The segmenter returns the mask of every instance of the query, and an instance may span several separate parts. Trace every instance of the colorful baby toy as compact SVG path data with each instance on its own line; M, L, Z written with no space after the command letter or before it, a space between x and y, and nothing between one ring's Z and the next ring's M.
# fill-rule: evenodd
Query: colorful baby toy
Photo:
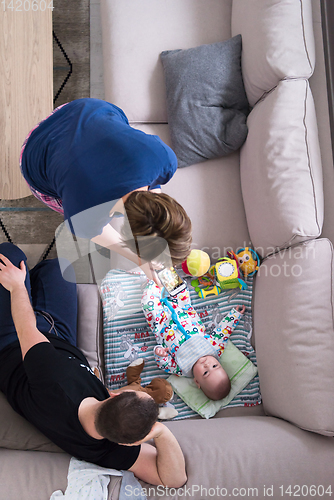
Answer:
M201 250L192 249L190 253L186 260L182 264L182 270L187 274L196 277L202 276L209 270L210 264L210 258L208 254Z
M239 287L241 290L247 289L247 284L241 279L240 274L238 263L234 258L225 257L217 261L214 269L216 278L221 289L230 289Z
M245 278L249 276L253 276L257 271L259 269L260 261L258 254L252 249L248 247L246 247L239 250L236 255L239 266Z
M239 250L235 253L229 250L228 257L220 258L215 265L210 266L210 259L207 253L197 250L193 250L194 253L191 259L188 257L187 261L182 264L182 268L186 273L198 277L190 282L193 287L194 287L200 298L204 298L210 295L217 295L227 289L239 288L243 290L249 288L243 278L247 279L248 276L253 276L259 268L260 262L258 254L252 248L246 247ZM204 269L207 272L203 273Z

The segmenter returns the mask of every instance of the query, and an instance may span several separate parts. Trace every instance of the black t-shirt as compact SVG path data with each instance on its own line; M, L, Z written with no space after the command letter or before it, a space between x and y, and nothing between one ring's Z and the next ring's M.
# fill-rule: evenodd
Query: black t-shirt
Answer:
M94 463L104 467L126 470L132 466L138 457L141 446L121 446L106 439L98 440L88 435L83 428L78 418L78 408L84 398L93 397L100 401L107 399L110 395L103 384L94 374L89 365L87 360L80 350L56 336L48 333L47 338L51 341L37 344L28 351L23 362L20 347L17 341L0 351L0 389L6 396L11 406L20 414L33 424L53 442L65 451L79 459Z

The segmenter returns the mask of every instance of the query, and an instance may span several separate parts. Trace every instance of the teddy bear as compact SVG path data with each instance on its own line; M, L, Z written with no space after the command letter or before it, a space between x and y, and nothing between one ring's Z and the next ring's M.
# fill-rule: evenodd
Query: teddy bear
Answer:
M171 384L166 379L158 377L152 379L150 383L144 387L141 384L141 379L140 375L144 367L144 359L138 358L127 367L126 373L128 385L127 385L115 390L109 390L110 393L121 392L130 389L147 393L154 399L157 404L162 405L159 409L159 419L164 420L174 418L178 413L176 409L172 406L165 406L172 398L174 394Z

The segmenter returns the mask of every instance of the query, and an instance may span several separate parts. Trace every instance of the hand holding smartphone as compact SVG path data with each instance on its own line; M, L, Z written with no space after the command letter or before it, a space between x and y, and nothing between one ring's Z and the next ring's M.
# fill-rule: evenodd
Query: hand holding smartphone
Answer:
M169 294L174 297L184 290L186 289L186 284L178 275L173 267L165 268L157 272L157 274L161 282Z

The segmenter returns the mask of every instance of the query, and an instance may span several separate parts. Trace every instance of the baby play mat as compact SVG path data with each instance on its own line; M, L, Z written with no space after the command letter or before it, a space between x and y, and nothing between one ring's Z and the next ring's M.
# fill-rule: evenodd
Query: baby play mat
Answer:
M168 378L168 374L159 369L154 360L153 349L156 344L155 337L149 328L141 308L141 298L143 289L147 281L146 276L141 273L131 273L119 270L110 270L102 282L100 288L103 304L105 369L106 376L105 381L107 388L114 390L126 385L126 368L134 360L140 357L145 360L145 367L141 376L143 385L148 384L154 376ZM204 299L199 298L193 287L191 287L189 278L185 278L188 283L192 304L208 331L215 328L224 316L229 312L231 308L240 305L246 305L246 312L235 329L230 338L233 344L256 366L256 354L250 342L252 327L251 305L253 278L248 278L247 282L248 288L244 290L235 289L227 290L218 296L212 295ZM261 403L258 375L256 374L244 388L228 403L228 407L239 406L252 406ZM197 414L176 394L171 402L178 412L176 419L190 417Z

